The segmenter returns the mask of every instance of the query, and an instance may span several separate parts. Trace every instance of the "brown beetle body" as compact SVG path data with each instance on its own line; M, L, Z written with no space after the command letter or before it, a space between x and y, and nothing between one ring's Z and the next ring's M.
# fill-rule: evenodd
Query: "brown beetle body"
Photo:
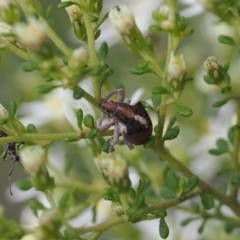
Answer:
M150 118L147 112L141 103L141 102L136 103L135 105L131 105L128 103L123 102L124 94L123 90L119 89L114 91L114 93L110 93L102 102L100 108L106 112L110 114L112 119L104 125L102 125L103 120L107 115L103 115L99 122L99 131L105 131L111 127L111 126L115 125L114 136L111 142L110 150L115 151L113 146L117 143L119 139L119 135L122 135L125 142L130 149L133 149L133 145L141 145L145 143L145 142L149 140L152 134L152 123ZM119 96L118 102L109 101L111 102L106 101L115 93L117 93L121 96Z

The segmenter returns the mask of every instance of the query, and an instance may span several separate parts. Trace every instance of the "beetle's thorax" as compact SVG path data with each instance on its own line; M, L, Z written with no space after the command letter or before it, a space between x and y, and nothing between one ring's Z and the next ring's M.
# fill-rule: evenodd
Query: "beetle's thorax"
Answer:
M116 111L118 107L118 103L116 102L102 102L100 108L106 111L107 112L111 113L112 114Z

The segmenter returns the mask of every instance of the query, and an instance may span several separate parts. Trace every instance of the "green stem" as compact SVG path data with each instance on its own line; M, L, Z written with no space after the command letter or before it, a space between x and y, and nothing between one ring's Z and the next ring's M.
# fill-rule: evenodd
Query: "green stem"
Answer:
M28 53L24 51L12 44L6 44L8 45L4 46L4 49L9 51L13 53L23 59L27 61L29 59L29 55Z
M234 135L233 150L232 157L233 155L232 173L232 178L236 178L238 174L239 166L238 167L239 162L239 158L240 140L240 130L238 129L234 131ZM238 188L238 184L234 183L231 185L230 192L230 196L235 197L237 196ZM237 105L237 118L236 125L240 125L240 102L238 102Z
M81 132L74 132L72 133L67 133L41 134L23 134L14 136L10 136L2 138L0 138L0 144L12 142L36 142L41 141L48 142L64 140L70 138L75 138L80 140L81 139L85 137L85 134Z
M184 201L186 201L186 199L190 199L200 194L201 192L202 191L198 190L188 194L185 198L179 198L179 197L172 200L166 201L168 202L161 203L151 206L141 209L140 211L133 215L132 215L130 220L132 221L141 218L145 219L144 218L146 215L154 212L161 209L166 209L178 204ZM102 232L108 229L126 222L126 220L122 217L123 218L119 218L109 221L103 222L103 223L88 227L84 228L78 228L77 230L79 234L81 234L91 232Z
M88 63L90 68L99 66L99 63L98 58L96 52L94 35L94 31L92 27L92 24L89 17L89 13L85 9L81 9L83 14L83 18L85 23L87 38L88 43L87 43L89 51L89 63ZM97 76L93 76L93 81L94 95L98 103L100 102L101 97L99 81Z
M217 219L224 222L227 222L235 224L240 224L240 220L239 218L235 218L226 216L219 214L212 214L205 211L203 212L196 212L196 209L184 206L180 206L178 205L173 207L177 209L185 212L189 212L189 213L197 215L197 218L208 218Z
M240 216L240 205L236 199L230 196L227 196L218 191L206 183L206 182L199 178L198 185L202 190L207 192L222 203L228 206L236 215ZM153 149L157 154L167 161L170 165L181 173L188 178L195 174L192 172L183 164L170 154L168 150L165 148L160 148L155 146Z
M71 49L69 49L59 36L54 32L52 28L48 25L44 18L41 17L41 20L45 22L45 24L47 24L47 34L48 36L54 43L59 49L62 53L67 56L70 53Z

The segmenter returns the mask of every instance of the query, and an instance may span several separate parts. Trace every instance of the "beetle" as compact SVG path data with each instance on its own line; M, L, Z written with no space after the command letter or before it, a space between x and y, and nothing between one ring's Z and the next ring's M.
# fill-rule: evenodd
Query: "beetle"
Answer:
M137 102L136 104L130 105L130 100L124 100L125 93L123 89L116 89L107 95L101 102L100 107L104 112L98 122L98 128L101 133L107 130L112 126L114 126L114 133L113 137L110 141L110 146L109 151L112 152L114 151L114 145L117 144L121 135L123 136L123 140L131 151L134 147L133 145L141 145L148 141L152 134L152 122L146 110L143 106L141 102ZM118 94L118 98L117 102L112 101L108 101L114 94ZM109 116L111 118L107 123L103 123L104 119Z
M12 193L11 186L11 175L13 171L15 163L16 162L18 162L23 169L22 163L21 165L19 154L18 156L17 150L19 147L19 146L23 144L23 142L17 143L11 142L4 145L4 151L2 155L2 160L5 161L9 160L13 160L13 163L11 168L8 174L10 190L10 194L13 195ZM7 137L8 135L4 132L0 130L0 138L3 137ZM7 159L7 156L10 155L10 158Z

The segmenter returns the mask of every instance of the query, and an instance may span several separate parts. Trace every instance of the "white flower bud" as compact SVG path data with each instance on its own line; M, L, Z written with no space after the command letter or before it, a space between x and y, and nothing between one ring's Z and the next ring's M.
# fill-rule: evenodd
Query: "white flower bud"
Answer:
M42 21L36 19L32 17L28 18L28 24L22 23L15 25L14 30L15 33L19 39L19 40L27 49L32 50L37 50L41 48L45 41L47 37L47 28L46 24Z
M0 103L0 119L4 119L8 118L8 112Z
M216 72L219 68L220 64L216 58L214 57L208 57L206 61L205 61L203 65L207 72L214 72L216 69Z
M82 47L75 49L72 53L69 59L68 63L69 69L74 71L75 70L79 70L79 71L85 67L87 63L88 57L88 53L86 49Z
M68 7L65 8L69 16L71 22L73 22L77 19L81 18L82 16L82 14L79 7L78 6L74 4L75 5L72 5ZM61 0L61 2L65 2L70 0Z
M170 9L168 5L164 3L165 4L161 4L159 7L159 11L158 11L161 15L162 16L168 18L170 11Z
M125 185L125 181L127 177L128 179L128 169L126 161L119 156L118 156L114 158L109 155L105 154L103 154L96 158L94 160L96 165L99 170L108 181L111 185L112 184L123 182L123 185Z
M175 57L173 52L172 52L170 57L170 61L168 67L168 71L169 81L176 80L182 80L186 73L186 66L185 62L183 58L183 55L180 55L180 57L176 56Z
M131 29L136 27L136 25L133 13L132 13L126 5L120 5L118 6L120 10L119 12L117 8L115 8L111 9L109 13L109 19L111 20L112 24L117 31L121 34L127 35L129 34Z
M38 172L39 169L44 165L45 161L45 153L43 149L39 146L38 145L34 145L32 146L22 147L24 148L20 151L20 155L24 168L32 175L33 175Z

